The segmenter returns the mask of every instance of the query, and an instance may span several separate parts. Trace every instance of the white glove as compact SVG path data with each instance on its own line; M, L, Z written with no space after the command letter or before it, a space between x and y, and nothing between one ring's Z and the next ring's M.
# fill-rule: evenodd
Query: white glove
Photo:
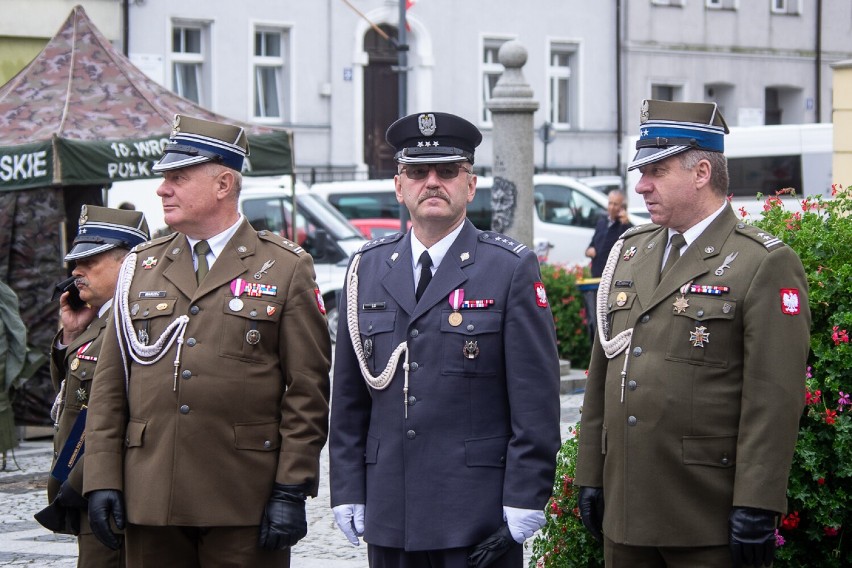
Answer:
M527 539L533 536L535 532L545 525L546 519L543 510L538 510L522 509L513 507L503 506L503 515L513 539L518 543L522 543Z
M344 504L332 508L337 525L351 543L356 546L360 545L359 537L363 535L365 524L365 504Z

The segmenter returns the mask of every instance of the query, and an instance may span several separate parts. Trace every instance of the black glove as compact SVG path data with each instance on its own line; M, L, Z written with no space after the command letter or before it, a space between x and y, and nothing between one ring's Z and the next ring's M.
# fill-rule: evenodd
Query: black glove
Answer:
M604 494L602 488L594 487L579 487L578 506L580 512L582 523L591 534L598 542L602 542L603 538L602 533L602 528L604 512Z
M467 559L467 565L471 568L483 568L491 564L500 557L513 545L517 544L513 538L507 524L504 522L498 530L473 548Z
M737 568L744 566L770 566L774 560L775 542L775 532L778 513L761 509L746 507L734 507L729 516L729 544L732 556L733 566Z
M306 494L305 485L286 485L275 483L272 494L265 508L260 527L259 544L261 548L269 550L284 550L294 545L307 534L307 526L305 506Z
M107 489L94 491L88 494L89 521L93 533L102 544L113 550L117 550L121 547L123 535L113 533L110 523L110 518L114 520L116 527L122 531L125 527L125 515L122 492L115 490Z

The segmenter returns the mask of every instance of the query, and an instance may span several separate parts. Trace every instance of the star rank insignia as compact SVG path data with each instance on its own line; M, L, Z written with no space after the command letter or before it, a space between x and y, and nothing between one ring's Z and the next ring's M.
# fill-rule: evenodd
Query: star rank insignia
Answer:
M674 301L673 305L675 313L679 314L684 313L689 306L688 300L685 296L680 296Z
M699 347L703 348L705 343L709 343L709 334L705 326L696 326L695 330L690 332L690 341L694 347Z

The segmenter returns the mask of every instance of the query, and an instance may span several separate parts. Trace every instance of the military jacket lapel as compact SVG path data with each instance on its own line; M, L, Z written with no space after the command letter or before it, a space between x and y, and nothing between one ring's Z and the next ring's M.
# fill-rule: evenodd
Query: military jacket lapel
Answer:
M411 235L410 231L404 238L398 241L397 245L384 261L386 266L384 273L379 275L379 279L385 290L406 313L412 314L416 305L411 257L411 250L410 241Z
M179 234L167 245L169 249L163 257L169 261L169 265L163 271L163 276L178 288L184 296L191 298L195 295L197 288L196 278L189 244L184 234Z

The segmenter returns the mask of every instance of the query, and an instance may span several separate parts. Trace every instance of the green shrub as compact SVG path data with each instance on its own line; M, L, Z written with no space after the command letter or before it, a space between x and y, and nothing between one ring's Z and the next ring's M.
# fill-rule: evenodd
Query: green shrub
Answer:
M548 521L533 541L530 566L538 568L592 568L604 566L602 546L591 535L582 524L578 509L577 498L578 488L573 485L578 444L579 425L569 429L569 436L564 442L557 456L557 465L552 496L547 505Z
M584 268L580 266L568 267L557 265L541 265L542 279L553 315L556 328L558 351L560 358L569 360L573 368L584 369L588 367L591 351L591 341L587 328L589 315L585 307L583 296L577 285L577 280L584 277Z
M852 565L852 543L844 531L852 526L852 410L849 403L852 390L852 351L847 330L852 329L852 197L838 185L832 188L833 199L808 198L800 201L800 212L784 210L777 196L766 199L763 217L754 224L779 237L797 252L803 263L809 283L809 305L812 313L811 350L806 380L807 392L788 488L788 512L779 531L776 566L833 568Z
M852 348L849 337L852 322L852 188L832 187L832 199L808 198L800 201L799 211L785 210L778 195L765 199L763 217L753 222L741 208L741 217L781 239L798 253L808 278L810 310L812 314L811 349L806 377L807 393L788 486L788 510L776 535L776 568L838 568L852 565L852 538L845 534L846 528L852 528ZM601 548L583 527L576 512L576 487L572 486L577 448L576 430L563 444L558 456L553 496L548 504L551 515L540 535L535 538L530 566L545 568L565 568L602 566ZM568 287L559 292L565 296L548 295L556 318L557 297L567 297Z

